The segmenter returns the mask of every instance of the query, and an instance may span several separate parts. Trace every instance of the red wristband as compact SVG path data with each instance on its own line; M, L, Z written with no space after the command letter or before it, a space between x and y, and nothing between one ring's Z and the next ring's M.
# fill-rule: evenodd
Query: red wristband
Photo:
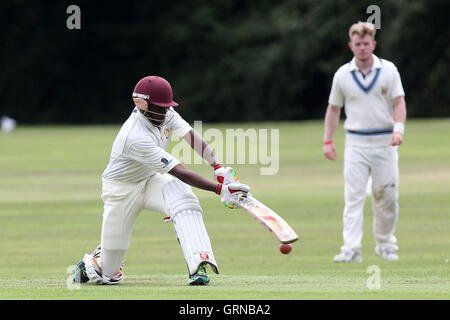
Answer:
M216 194L220 195L222 187L222 185L223 184L219 183L216 190Z
M213 169L215 170L222 167L222 165L220 164L218 164L214 166Z
M328 145L333 144L333 141L331 140L327 141L326 142L325 140L324 145Z

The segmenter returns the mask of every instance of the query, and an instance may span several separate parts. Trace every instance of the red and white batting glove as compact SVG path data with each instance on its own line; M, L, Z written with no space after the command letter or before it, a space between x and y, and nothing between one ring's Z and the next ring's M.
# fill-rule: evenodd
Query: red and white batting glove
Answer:
M224 184L239 183L239 179L234 169L230 167L225 168L220 164L217 165L213 167L214 173L214 175L216 179L219 183Z
M244 184L238 183L233 183L225 185L219 183L218 186L216 193L221 196L221 199L225 206L226 206L231 209L234 209L235 202L242 196L248 193L250 189L250 187Z

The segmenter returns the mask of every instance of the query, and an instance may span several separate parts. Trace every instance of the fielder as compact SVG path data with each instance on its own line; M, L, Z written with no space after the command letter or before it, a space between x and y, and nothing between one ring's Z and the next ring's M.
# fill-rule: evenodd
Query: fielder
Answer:
M325 127L323 152L326 158L334 161L338 156L332 140L339 121L341 108L345 106L346 119L344 126L346 134L344 157L345 205L343 216L343 237L344 243L339 254L334 257L334 262L362 261L361 245L363 233L363 211L368 178L372 176L373 233L376 242L375 253L385 260L393 261L399 259L397 241L394 235L398 214L398 194L399 176L397 147L402 144L406 114L405 96L398 70L392 62L379 58L373 54L376 45L375 36L376 30L373 24L360 22L351 26L349 33L350 41L349 46L354 55L350 62L340 67L334 75L329 101L325 117Z
M167 219L173 222L177 239L180 244L188 268L190 285L207 285L209 281L206 266L210 265L214 272L218 274L218 267L202 217L202 210L199 201L190 186L214 192L231 208L240 195L249 191L249 187L243 184L237 183L237 177L230 167L226 169L218 163L210 147L174 109L178 104L172 100L173 95L171 86L165 79L155 76L149 76L140 80L135 87L132 95L135 106L130 116L121 128L114 142L109 163L102 176L102 197L104 208L101 235L101 244L90 254L86 254L74 270L73 278L76 283L91 281L96 284L116 284L123 281L122 261L129 247L132 230L135 220L142 209L166 213ZM179 161L166 151L172 133L185 139L197 153L213 167L214 175L219 183L213 182L182 166Z

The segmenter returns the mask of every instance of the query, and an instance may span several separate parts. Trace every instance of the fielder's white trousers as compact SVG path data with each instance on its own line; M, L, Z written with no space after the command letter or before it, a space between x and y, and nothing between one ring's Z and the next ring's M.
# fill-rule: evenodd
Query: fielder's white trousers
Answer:
M346 250L350 249L355 250L361 250L361 245L363 234L363 212L366 195L366 189L369 176L372 175L372 197L373 219L373 232L376 244L380 249L389 248L397 248L396 245L397 240L394 235L398 214L398 188L399 182L398 155L396 147L366 147L346 146L344 156L345 200L345 208L343 214L343 236L344 244L341 249Z
M164 201L163 192L163 186L174 178L167 174L162 175L158 173L139 183L127 183L102 179L102 199L104 203L104 207L102 227L102 236L101 243L102 249L119 250L125 250L129 248L130 241L133 225L139 213L145 209L163 213L167 212Z

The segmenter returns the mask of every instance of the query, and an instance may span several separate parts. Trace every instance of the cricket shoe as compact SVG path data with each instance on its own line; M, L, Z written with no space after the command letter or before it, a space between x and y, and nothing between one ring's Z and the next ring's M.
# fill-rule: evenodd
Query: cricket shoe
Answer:
M341 252L337 255L334 257L333 261L336 262L345 262L343 263L350 262L362 262L362 258L361 253L359 250L341 250Z
M200 285L208 285L209 283L209 279L207 274L206 265L207 264L201 264L198 269L196 273L191 276L188 281L188 284L193 286Z
M90 280L86 272L86 267L84 262L83 259L82 260L78 262L74 269L73 274L73 282L76 283L85 283L89 281ZM100 251L101 247L99 245L92 253L93 256L97 258L100 256Z
M78 262L73 271L73 282L76 283L85 283L89 281L89 278L86 273L86 268L83 260L82 260Z
M396 246L394 247L389 247L382 250L377 246L376 245L375 250L376 255L380 256L383 260L388 261L398 261L399 259L399 257L396 252Z
M112 285L119 284L124 279L124 275L121 268L114 274L112 276L108 277L102 274L102 271L100 257L97 257L93 254L85 254L83 260L86 269L86 273L89 278L91 282L97 285Z

